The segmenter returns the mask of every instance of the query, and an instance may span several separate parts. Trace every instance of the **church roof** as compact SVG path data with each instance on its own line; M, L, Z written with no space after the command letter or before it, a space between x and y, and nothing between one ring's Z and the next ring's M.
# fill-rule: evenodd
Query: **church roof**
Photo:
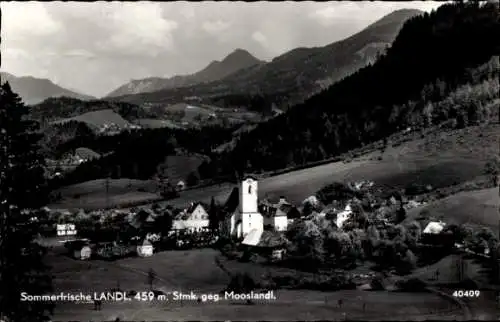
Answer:
M243 181L247 179L251 179L255 181L256 181L258 180L256 176L249 174L247 176L246 174L243 178Z
M246 236L242 242L243 245L251 246L255 246L260 242L263 231L261 230L256 229L252 229Z

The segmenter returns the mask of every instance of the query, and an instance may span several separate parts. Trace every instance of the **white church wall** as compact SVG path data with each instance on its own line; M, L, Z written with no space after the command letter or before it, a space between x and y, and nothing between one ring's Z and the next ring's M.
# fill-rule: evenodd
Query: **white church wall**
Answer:
M258 186L257 181L250 178L248 178L243 181L241 185L240 198L240 205L242 213L258 213Z

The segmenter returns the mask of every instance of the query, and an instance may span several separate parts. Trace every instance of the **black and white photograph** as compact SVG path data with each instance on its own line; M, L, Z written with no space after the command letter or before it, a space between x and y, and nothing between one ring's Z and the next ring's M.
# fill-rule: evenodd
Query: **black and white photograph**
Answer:
M0 322L79 321L436 321L500 320L500 18L499 1L276 1L68 2L2 1L1 8L0 125Z

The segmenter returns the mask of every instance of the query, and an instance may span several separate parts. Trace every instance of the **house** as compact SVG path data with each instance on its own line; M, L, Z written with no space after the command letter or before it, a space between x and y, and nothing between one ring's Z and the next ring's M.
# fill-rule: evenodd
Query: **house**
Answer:
M286 201L285 197L281 197L277 203L273 203L268 200L263 200L259 206L259 211L263 214L264 222L264 228L267 230L286 231L289 223L292 223L294 219L300 218L301 214L297 208Z
M80 247L74 249L73 253L73 257L76 259L82 260L86 260L90 258L92 253L92 252L91 248L87 245L84 245Z
M80 148L75 149L75 153L74 155L78 160L82 160L82 162L84 162L100 158L101 157L100 154L90 149L84 147L80 147Z
M259 254L269 258L272 260L278 260L282 259L286 251L286 247L288 242L280 232L274 231L259 231L255 229L250 232L245 238L242 243L245 248Z
M235 187L228 198L225 205L225 217L221 219L220 228L221 233L227 237L234 237L240 239L245 237L251 231L255 229L261 232L264 228L264 220L262 215L258 209L258 182L254 177L247 176L241 183L239 188Z
M137 252L138 256L143 257L148 257L153 255L153 247L151 243L146 239L145 238L141 244L140 242L138 246L137 247Z
M421 239L421 243L427 245L431 245L443 247L453 247L455 243L454 236L451 231L445 232L446 223L439 221L429 221L425 227L422 233Z
M209 227L209 221L207 212L201 203L192 203L189 207L177 215L173 221L172 226L172 230L179 230L198 231L206 229Z
M88 240L84 239L79 239L81 240L73 240L65 242L64 246L68 249L69 255L76 259L83 260L89 259L91 257L92 251L89 245L89 244Z
M338 228L341 229L345 221L349 219L351 216L353 212L350 204L347 204L344 209L344 210L339 212L336 217L335 222Z
M429 222L423 231L423 234L440 234L443 230L446 224L444 222L440 221L438 222L433 221Z
M180 180L176 185L176 190L179 191L183 191L186 187L186 185L184 181Z
M155 219L152 212L144 209L141 209L139 212L134 215L131 216L130 225L136 229L138 229L146 231L150 231L154 230L155 223Z
M57 232L57 236L73 236L77 234L77 231L74 224L57 224L56 226Z

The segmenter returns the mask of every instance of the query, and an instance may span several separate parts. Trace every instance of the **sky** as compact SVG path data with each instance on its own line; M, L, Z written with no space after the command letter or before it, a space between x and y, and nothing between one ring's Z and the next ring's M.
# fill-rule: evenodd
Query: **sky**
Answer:
M1 42L2 61L1 70L17 76L30 76L49 79L61 86L86 94L101 97L131 80L149 77L167 77L193 73L202 69L213 60L221 60L237 48L245 49L259 59L269 60L290 50L299 47L323 46L350 36L394 10L408 8L430 11L443 3L430 1L398 2L244 2L103 2L1 2L2 18Z

